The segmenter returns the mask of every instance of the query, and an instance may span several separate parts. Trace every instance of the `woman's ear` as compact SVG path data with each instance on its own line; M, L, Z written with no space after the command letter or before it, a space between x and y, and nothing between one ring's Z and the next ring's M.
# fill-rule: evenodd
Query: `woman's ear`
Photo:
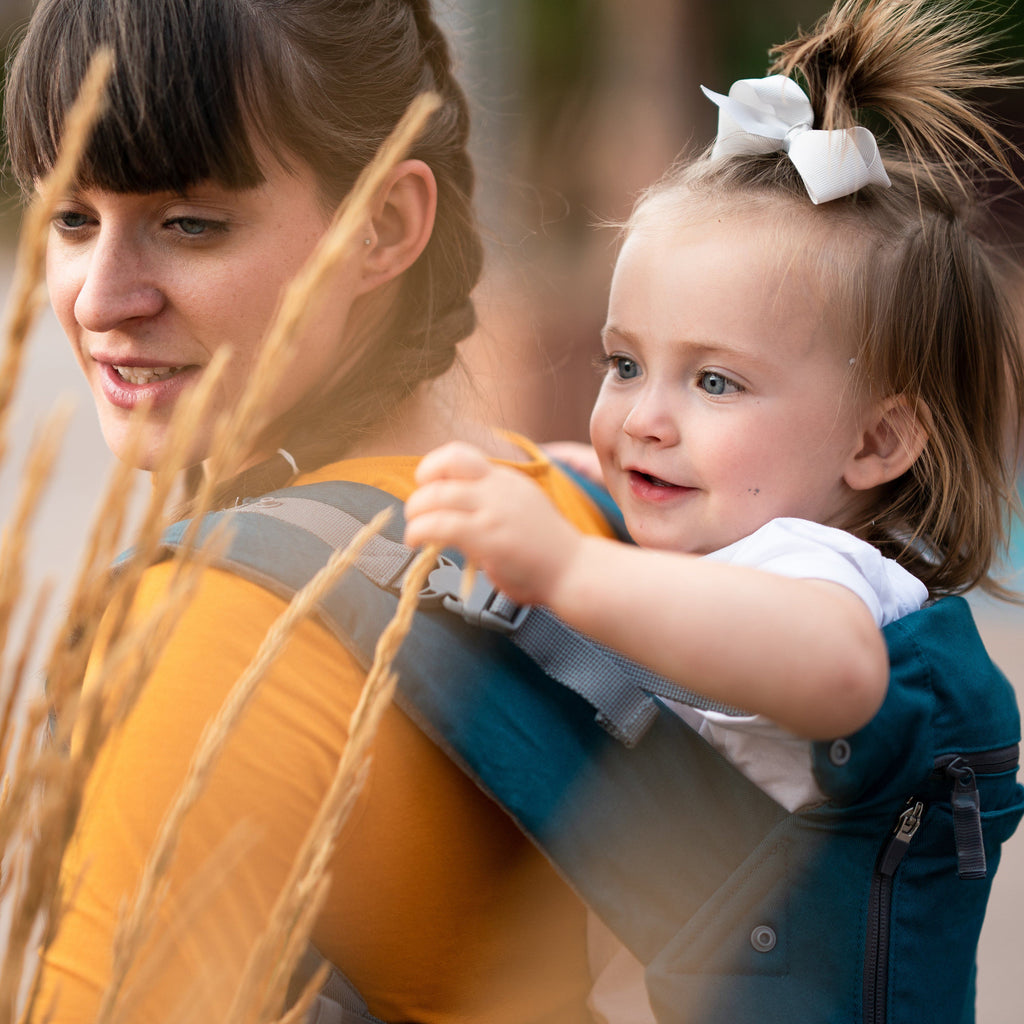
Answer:
M360 293L369 292L396 277L413 264L427 245L433 229L437 203L437 184L430 167L421 160L406 160L395 166L378 193L363 241L364 248L362 277L359 288Z
M930 411L923 401L913 401L903 394L890 397L876 404L870 412L860 439L860 449L849 458L844 475L844 480L853 490L866 491L898 478L914 464L927 444L932 424Z

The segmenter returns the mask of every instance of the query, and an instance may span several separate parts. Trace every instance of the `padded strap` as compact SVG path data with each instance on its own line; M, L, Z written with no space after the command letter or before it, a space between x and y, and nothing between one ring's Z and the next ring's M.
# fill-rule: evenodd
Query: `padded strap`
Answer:
M371 1013L365 1001L347 977L334 964L330 964L327 979L313 1003L306 1017L305 1024L386 1024ZM292 978L285 1004L290 1007L296 1002L302 990L320 966L327 961L313 946L308 946Z
M473 626L443 608L436 596L422 605L396 659L398 706L509 814L558 867L582 898L647 963L789 815L675 715L657 714L633 751L611 736L585 700L544 673L523 651L498 631ZM333 548L313 532L266 513L281 507L255 503L241 514L236 511L207 515L200 525L199 544L226 515L234 518L230 548L216 563L288 599L324 565ZM368 668L378 636L395 612L396 595L359 572L346 574L321 602L319 620L363 666ZM283 496L308 498L343 507L361 519L394 499L362 484L336 483L298 487ZM382 540L401 543L403 526L398 515L382 530ZM169 551L179 544L188 525L181 523L164 534Z
M596 710L598 720L612 736L633 747L650 726L660 709L652 694L703 709L738 715L739 711L688 690L582 634L541 606L520 606L496 589L483 572L476 573L472 593L464 600L461 592L463 575L456 552L447 552L431 575L424 599L438 601L470 622L505 634L552 678L584 698ZM326 485L311 485L269 495L239 507L236 514L258 515L288 523L309 532L333 548L345 547L371 515L396 501L392 496L368 487L355 493L345 506L308 491ZM397 541L380 535L369 543L357 565L364 575L381 588L397 593L416 552Z

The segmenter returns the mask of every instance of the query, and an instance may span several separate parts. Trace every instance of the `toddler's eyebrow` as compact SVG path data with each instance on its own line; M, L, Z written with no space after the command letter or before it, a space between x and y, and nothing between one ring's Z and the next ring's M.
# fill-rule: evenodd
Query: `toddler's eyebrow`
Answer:
M763 361L760 354L740 346L731 345L720 340L708 338L679 338L673 340L676 345L690 349L695 352L716 355L739 357L749 360ZM602 341L607 347L613 336L631 347L642 346L642 337L625 327L610 322L605 324L601 331Z

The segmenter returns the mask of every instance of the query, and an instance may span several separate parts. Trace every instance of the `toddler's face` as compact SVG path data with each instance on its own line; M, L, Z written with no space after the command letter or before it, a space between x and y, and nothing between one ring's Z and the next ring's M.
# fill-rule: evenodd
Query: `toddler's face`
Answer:
M861 498L844 480L845 471L862 447L861 432L867 409L853 381L854 338L836 335L820 283L803 268L798 245L779 252L779 232L752 214L713 217L687 224L656 222L655 212L646 212L625 242L613 278L603 342L608 365L591 421L591 433L609 489L622 510L634 539L643 546L703 554L724 547L778 517L798 517L835 525Z

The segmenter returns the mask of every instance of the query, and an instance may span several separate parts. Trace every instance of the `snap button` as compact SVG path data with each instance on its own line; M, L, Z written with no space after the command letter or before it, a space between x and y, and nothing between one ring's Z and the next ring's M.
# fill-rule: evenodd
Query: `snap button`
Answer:
M762 953L770 952L776 946L777 940L777 935L773 928L767 925L759 925L753 929L750 938L751 944L755 951Z
M842 766L849 762L852 754L852 747L848 740L842 738L834 740L830 745L828 755L831 763L836 766Z

